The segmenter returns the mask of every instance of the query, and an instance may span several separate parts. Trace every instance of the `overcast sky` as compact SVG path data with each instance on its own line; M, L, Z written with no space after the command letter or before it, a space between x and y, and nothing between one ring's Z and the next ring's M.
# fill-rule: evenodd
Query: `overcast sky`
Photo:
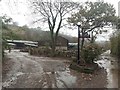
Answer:
M18 23L20 26L25 25L29 25L30 26L34 24L30 23L33 21L34 17L32 17L30 12L28 8L28 4L27 0L1 0L0 5L0 16L4 15L5 14L6 14L11 17L12 17L15 22L19 22ZM113 4L115 8L117 13L116 14L118 13L118 1L120 0L104 0L104 2L107 2ZM78 35L77 34L77 32L73 31L66 31L64 33L73 35L74 36ZM97 0L72 0L77 2L90 1L99 1ZM105 37L102 38L101 36L101 39L104 39Z

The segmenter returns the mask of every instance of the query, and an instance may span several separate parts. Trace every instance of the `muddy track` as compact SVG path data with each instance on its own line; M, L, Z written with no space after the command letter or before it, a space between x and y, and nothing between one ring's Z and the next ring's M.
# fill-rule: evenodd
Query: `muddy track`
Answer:
M9 87L16 88L14 87L22 88L20 87L27 88L29 87L34 88L34 87L41 88L45 87L49 88L53 88L52 87L56 88L58 87L56 81L56 76L55 78L56 71L61 71L60 67L61 68L62 67L65 72L64 66L65 66L63 62L66 60L58 61L60 60L53 60L49 58L44 57L46 58L39 57L29 56L28 53L24 53L17 51L19 50L14 50L10 53L9 52L8 54L6 50L7 55L14 63L12 66L11 70L8 73L6 77L2 77L4 78L3 81L3 87ZM55 71L54 69L55 67Z
M3 75L3 87L10 88L102 88L107 87L107 80L109 76L109 75L106 74L105 65L109 65L109 61L108 61L104 58L111 58L108 54L104 53L104 54L100 56L100 60L97 62L104 67L104 68L102 68L98 71L93 74L94 75L85 74L71 70L67 67L71 64L68 63L71 61L67 60L64 60L59 58L55 59L56 58L43 57L31 56L27 53L19 52L19 50L12 50L9 54L7 50L6 53L8 58L9 57L11 62L14 62L14 64L10 64L11 69L10 70L4 77ZM10 63L6 64L9 65L9 64ZM109 69L108 67L107 70Z

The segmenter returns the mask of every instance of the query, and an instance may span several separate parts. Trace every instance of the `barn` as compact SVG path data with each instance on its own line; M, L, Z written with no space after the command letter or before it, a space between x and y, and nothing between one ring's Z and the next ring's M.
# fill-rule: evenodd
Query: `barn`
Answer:
M56 49L63 49L67 50L68 46L68 42L70 42L65 38L61 36L58 36L57 39L56 45ZM51 40L40 40L39 42L38 40L38 45L39 47L43 47L47 45L51 46L49 45L51 45Z

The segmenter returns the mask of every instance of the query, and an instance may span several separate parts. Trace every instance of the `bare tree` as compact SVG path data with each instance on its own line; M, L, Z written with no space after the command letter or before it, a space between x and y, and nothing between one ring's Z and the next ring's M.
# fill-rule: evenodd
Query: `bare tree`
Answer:
M80 4L78 4L74 2L73 2L57 1L57 0L53 2L51 1L44 2L40 0L40 1L39 0L35 1L32 1L32 5L34 8L34 12L35 14L39 14L40 16L38 17L40 17L36 22L40 21L45 22L47 22L47 26L48 25L51 37L51 45L53 56L55 51L57 38L59 32L61 28L65 26L64 22L63 24L64 20L68 19L67 18L67 15L69 15L69 13L73 12L78 6Z

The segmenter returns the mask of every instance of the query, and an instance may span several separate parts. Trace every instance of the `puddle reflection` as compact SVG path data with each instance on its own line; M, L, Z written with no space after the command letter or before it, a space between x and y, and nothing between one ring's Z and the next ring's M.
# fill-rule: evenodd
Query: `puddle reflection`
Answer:
M107 51L100 56L98 61L95 62L99 64L98 65L106 70L107 74L107 79L108 85L107 83L107 88L118 88L118 65L117 60L114 59L116 58L111 57L110 54L110 50Z

